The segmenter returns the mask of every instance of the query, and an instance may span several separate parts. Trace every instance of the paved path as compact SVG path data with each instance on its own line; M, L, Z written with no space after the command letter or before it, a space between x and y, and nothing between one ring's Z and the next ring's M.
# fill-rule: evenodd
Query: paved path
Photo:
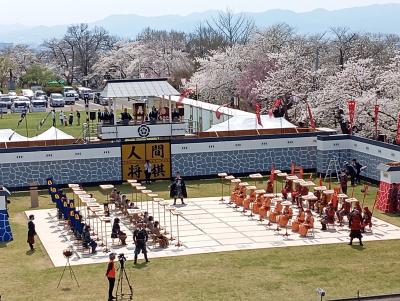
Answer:
M183 245L179 248L175 246L176 240L172 241L170 246L166 249L153 248L149 243L149 258L174 256L218 252L280 247L313 245L339 243L347 243L349 239L349 231L346 225L341 228L336 225L334 230L321 231L319 221L315 222L316 229L313 237L302 238L297 234L289 231L290 237L283 236L284 231L275 232L276 225L267 228L265 220L262 224L254 218L249 217L218 201L220 198L187 199L187 206L177 206L178 210L182 212L183 216L179 218L179 228L180 240ZM62 266L66 263L61 251L71 245L71 236L59 223L55 217L57 209L26 211L26 215L35 214L35 220L37 233L55 266ZM364 241L400 239L400 228L380 220L373 218L373 232L364 234ZM127 247L111 245L111 224L107 224L107 230L108 242L113 252L126 254L129 259L133 259L134 246L132 236L132 231L127 228L127 224L121 226L121 230L128 234ZM99 252L95 255L84 254L75 251L70 263L74 265L107 262L108 255L102 251L102 247L98 247ZM166 225L169 232L172 224L172 233L175 238L177 234L176 216L170 221L168 211L165 218L161 208L159 217L156 203L153 210L150 202L149 211L162 225Z

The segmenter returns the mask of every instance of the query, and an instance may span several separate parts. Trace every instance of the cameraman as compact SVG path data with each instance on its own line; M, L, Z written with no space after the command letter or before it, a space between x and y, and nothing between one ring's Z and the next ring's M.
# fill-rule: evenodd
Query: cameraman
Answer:
M115 261L115 253L111 253L109 256L110 261L109 261L106 273L106 276L109 282L109 288L108 299L109 301L117 299L112 295L113 293L113 291L115 283L116 273L114 259Z
M147 249L146 244L148 240L148 235L146 230L143 225L144 224L138 223L138 228L134 231L133 236L134 242L136 246L135 249L134 264L138 263L137 262L137 258L139 253L142 252L147 263L149 261L147 257Z

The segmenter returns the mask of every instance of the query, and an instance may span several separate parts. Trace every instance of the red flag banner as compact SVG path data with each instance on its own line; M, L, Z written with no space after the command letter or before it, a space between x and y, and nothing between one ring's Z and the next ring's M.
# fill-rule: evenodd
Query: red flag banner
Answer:
M223 107L225 107L229 105L230 104L224 104L220 106L215 112L216 118L219 119L220 119L220 118L222 114L222 112L218 111Z
M395 137L396 144L400 144L400 111L398 114L398 119L397 130L396 139Z
M349 119L350 131L350 135L352 135L353 127L355 116L356 104L355 100L350 100L348 101Z
M311 108L309 103L307 103L307 108L309 116L310 122L310 124L311 128L315 129L316 127L315 122Z
M191 92L191 89L184 89L181 93L179 97L178 102L182 102L184 98L187 98Z
M256 113L257 123L261 126L263 126L261 119L261 108L260 104L257 103L256 106L256 111L255 109Z
M282 99L279 99L275 100L273 107L273 109L278 108L280 107L282 103Z
M380 107L379 105L375 105L374 108L374 119L375 131L377 137L378 129L378 123L379 113Z

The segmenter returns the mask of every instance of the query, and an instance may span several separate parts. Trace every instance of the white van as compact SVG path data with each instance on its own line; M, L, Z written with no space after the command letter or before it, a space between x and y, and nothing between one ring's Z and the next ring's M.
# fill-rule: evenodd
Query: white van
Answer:
M13 109L11 109L13 113L25 113L29 112L29 108L30 106L26 101L20 100L15 100L13 103L12 108Z
M34 96L34 92L30 89L22 89L21 92L22 90L22 95L25 97L30 98L28 99L32 100Z
M86 96L89 100L93 98L94 95L91 89L89 88L83 87L79 87L78 90L79 97L82 99L86 98L84 97Z
M73 93L75 97L75 101L78 101L79 99L79 95L75 89L71 86L64 86L63 89L62 94L65 98L66 97L66 93Z
M72 92L66 92L64 95L65 104L68 105L75 105L75 93L71 91Z
M46 112L47 102L47 100L45 99L35 99L31 101L31 112Z

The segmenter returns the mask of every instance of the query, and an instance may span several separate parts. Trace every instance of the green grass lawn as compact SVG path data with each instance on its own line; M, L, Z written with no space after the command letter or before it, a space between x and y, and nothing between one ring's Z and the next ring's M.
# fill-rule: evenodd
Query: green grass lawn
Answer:
M359 289L362 295L399 292L400 264L398 259L400 240L368 242L364 248L339 244L303 247L297 247L218 253L170 258L152 259L149 265L139 264L135 268L130 260L127 264L127 271L133 281L135 300L297 300L317 300L315 288L320 287L326 289L328 298L355 296ZM107 290L107 282L104 276L106 265L100 264L73 267L81 285L78 289L68 277L64 277L62 288L56 289L62 269L53 267L42 245L38 242L36 252L28 256L26 238L26 218L23 212L31 207L27 193L17 193L12 196L10 208L11 223L14 234L14 241L7 244L0 244L0 293L5 300L106 300ZM220 196L220 185L217 180L187 181L189 197ZM149 186L162 197L168 198L167 182L158 182ZM374 216L400 226L399 216L391 216L375 211ZM46 193L40 194L40 209L54 207ZM376 188L371 186L365 203L372 207L376 193ZM93 193L100 201L106 198L96 187L85 189ZM128 185L121 185L120 190L124 193L130 194L131 190ZM355 196L361 198L360 185L355 190ZM133 259L133 254L127 254L129 260ZM265 183L258 183L259 188L263 187Z
M27 121L27 127L25 123L25 119L18 127L18 122L21 116L19 113L5 114L3 116L0 120L0 129L4 129L9 128L14 130L21 135L31 137L38 135L49 129L52 125L52 118L51 114L50 114L41 128L38 130L39 122L49 114L46 112L35 112L33 113L28 113L26 121ZM85 119L85 113L82 109L81 114L81 125L79 126L77 125L76 112L74 112L74 121L73 126L61 126L59 119L59 115L57 111L56 127L60 129L66 133L71 135L77 138L82 136L82 124ZM67 117L67 119L70 112L66 110L62 110Z

